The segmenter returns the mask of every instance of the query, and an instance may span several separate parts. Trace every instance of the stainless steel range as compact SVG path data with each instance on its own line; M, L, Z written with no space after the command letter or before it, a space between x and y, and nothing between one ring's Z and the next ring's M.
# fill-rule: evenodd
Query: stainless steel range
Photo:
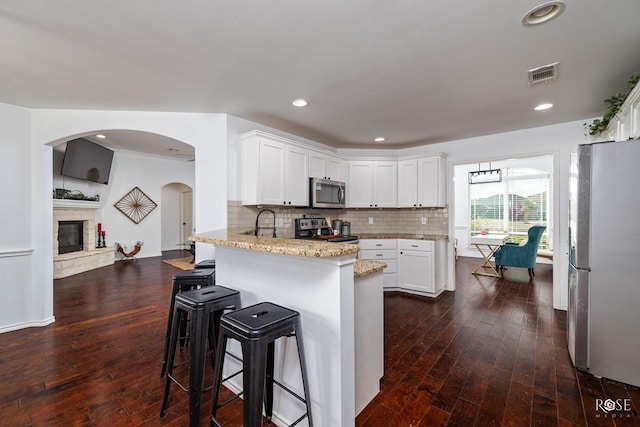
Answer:
M350 235L349 236L345 236L339 233L338 234L334 234L331 224L328 224L325 218L319 215L306 214L303 218L295 219L295 239L305 239L332 242L333 243L341 243L358 244L358 237Z

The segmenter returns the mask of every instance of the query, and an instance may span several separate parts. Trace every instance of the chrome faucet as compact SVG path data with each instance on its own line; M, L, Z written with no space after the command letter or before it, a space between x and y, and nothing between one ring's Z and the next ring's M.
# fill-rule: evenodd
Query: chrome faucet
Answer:
M258 236L258 231L261 229L272 229L272 237L276 238L276 215L274 211L270 209L262 209L257 215L255 224L254 233L255 236ZM273 215L273 227L259 227L259 219L262 213L264 213L265 212L271 212Z

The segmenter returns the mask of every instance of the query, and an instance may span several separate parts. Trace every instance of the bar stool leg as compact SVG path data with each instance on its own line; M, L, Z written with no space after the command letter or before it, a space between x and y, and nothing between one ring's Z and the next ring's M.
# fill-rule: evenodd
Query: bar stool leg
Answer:
M166 411L171 381L171 376L173 372L173 367L179 332L176 328L171 329L168 351L168 354L166 358L166 369L167 377L165 383L164 393L160 416L161 418L166 415ZM180 310L175 309L174 312L172 321L175 325L181 315Z
M265 402L264 400L266 418L268 423L271 423L273 410L273 403L274 381L274 355L275 345L274 341L270 341L267 346L266 361L266 369L265 392Z
M209 324L208 313L204 310L196 310L192 312L192 318L189 323L190 335L190 350L189 399L190 427L198 427L200 423L200 417L201 399L203 384L203 375L205 355L205 348L208 335Z
M214 386L213 393L211 417L210 427L215 427L217 424L213 421L217 416L217 411L221 387L222 385L222 380L224 356L227 342L227 336L221 331L216 346L214 370L214 376L213 380Z
M244 366L243 381L244 400L243 405L244 427L261 427L262 423L262 412L264 395L266 368L266 362L267 344L265 340L255 340L257 341L246 343L242 343L243 351L243 368Z
M168 318L167 322L167 326L165 338L165 342L161 372L161 378L163 377L166 371L167 367L167 361L169 353L169 349L170 337L172 330L173 318L176 317L171 315L174 309L176 291L172 289L172 294L170 300L169 315L166 317Z
M308 382L308 378L306 366L306 361L304 349L303 342L299 333L301 328L299 319L294 326L295 337L298 350L298 354L301 368L301 373L303 385L304 396L306 407L307 412L307 416L309 427L313 427L311 412L311 405L309 389Z

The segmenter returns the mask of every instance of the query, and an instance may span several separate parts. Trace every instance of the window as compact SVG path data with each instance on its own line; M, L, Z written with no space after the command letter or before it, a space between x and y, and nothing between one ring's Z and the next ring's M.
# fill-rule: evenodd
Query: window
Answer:
M484 232L491 233L505 233L510 235L509 241L519 243L526 238L529 227L538 224L547 226L540 243L540 248L548 248L548 239L550 208L550 176L546 171L538 169L520 166L510 167L502 167L502 181L469 185L470 227L470 236Z

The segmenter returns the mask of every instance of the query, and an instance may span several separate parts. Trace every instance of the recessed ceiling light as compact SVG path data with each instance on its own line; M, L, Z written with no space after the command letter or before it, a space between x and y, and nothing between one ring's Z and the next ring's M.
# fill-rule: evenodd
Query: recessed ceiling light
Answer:
M385 138L383 137L378 137L374 138L374 141L377 142L384 142L385 140Z
M548 103L544 103L535 107L534 110L539 111L541 111L549 109L553 107L553 104Z
M305 99L301 99L300 97L300 99L296 99L291 102L292 105L296 107L305 107L309 104L308 103Z
M562 1L551 1L540 4L529 11L522 17L522 24L526 26L531 26L541 24L550 20L560 15L565 10L565 3Z
M102 134L98 134L94 136L98 137L96 138L105 139L106 137L106 136Z

